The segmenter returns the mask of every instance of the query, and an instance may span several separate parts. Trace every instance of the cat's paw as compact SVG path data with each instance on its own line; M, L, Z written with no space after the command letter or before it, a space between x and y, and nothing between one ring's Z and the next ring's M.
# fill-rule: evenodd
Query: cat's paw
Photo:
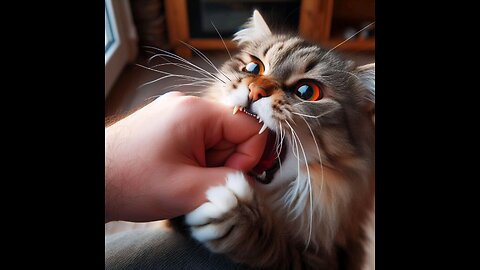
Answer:
M252 188L247 181L242 173L228 174L225 185L212 187L205 193L209 201L205 203L190 213L186 215L186 223L191 229L191 233L192 237L201 242L214 249L216 240L225 239L229 238L229 235L234 235L239 233L231 233L234 231L241 231L243 224L252 218L254 201L254 193Z

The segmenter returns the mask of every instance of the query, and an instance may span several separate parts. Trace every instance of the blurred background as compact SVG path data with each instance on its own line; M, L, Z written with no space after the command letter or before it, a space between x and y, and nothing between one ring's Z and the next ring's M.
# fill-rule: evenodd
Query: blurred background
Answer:
M105 0L105 117L124 113L142 105L159 95L171 90L184 91L188 93L201 91L202 85L179 85L187 83L174 78L158 79L169 74L180 74L199 77L195 73L182 67L182 60L172 54L178 55L200 67L213 72L214 68L186 44L193 46L206 56L215 66L220 67L229 57L226 47L232 54L236 51L235 44L231 42L232 35L242 26L251 15L254 9L258 9L272 28L297 33L307 39L318 43L328 48L332 48L342 43L335 50L360 65L375 61L375 28L374 24L352 37L358 31L375 21L375 0L370 0L145 0ZM148 60L154 55L159 53L164 56ZM174 65L170 62L181 64Z

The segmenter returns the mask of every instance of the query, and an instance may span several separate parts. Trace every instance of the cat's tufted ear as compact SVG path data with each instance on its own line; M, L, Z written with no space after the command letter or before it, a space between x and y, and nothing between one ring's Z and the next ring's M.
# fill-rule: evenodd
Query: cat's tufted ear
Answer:
M263 18L261 14L255 9L252 16L248 21L241 30L234 34L233 42L234 40L240 45L243 43L261 39L272 34L270 29Z
M355 72L358 76L367 91L363 92L363 96L367 102L367 106L366 107L368 111L372 116L372 120L375 126L375 62L370 64L364 65L356 68Z

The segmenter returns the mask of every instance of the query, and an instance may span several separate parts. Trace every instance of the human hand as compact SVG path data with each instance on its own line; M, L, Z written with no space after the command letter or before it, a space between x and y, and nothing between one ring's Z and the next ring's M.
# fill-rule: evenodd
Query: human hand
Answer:
M223 184L227 173L237 171L250 171L260 159L266 142L267 133L258 134L261 125L252 118L242 113L232 114L231 108L198 97L184 96L177 91L166 94L139 110L114 124L106 129L105 192L105 222L116 220L139 221L149 221L175 217L191 211L206 201L205 192L211 186Z

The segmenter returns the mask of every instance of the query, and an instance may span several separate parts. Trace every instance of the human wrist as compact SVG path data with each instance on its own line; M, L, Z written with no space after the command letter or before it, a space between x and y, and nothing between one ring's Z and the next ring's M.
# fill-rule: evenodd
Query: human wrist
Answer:
M105 190L105 223L112 221L117 219L116 214L118 207L120 204L120 188L117 186L121 183L118 179L119 172L114 158L116 155L114 152L115 148L111 146L115 141L114 136L116 132L112 127L107 127L109 128L105 128Z

